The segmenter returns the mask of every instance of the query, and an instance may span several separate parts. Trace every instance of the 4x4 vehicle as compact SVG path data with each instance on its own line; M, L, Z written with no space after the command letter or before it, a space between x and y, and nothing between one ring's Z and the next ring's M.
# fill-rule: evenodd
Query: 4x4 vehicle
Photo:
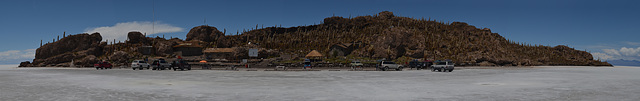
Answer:
M390 69L396 69L397 71L401 71L403 68L403 66L390 61L381 61L379 66L378 67L380 70L385 71L389 70Z
M454 63L450 60L438 60L433 63L435 64L431 66L433 72L434 71L447 72L445 71L452 72L454 69Z
M432 62L427 60L428 61L425 61L413 60L409 62L409 67L412 68L416 68L418 70L425 69L429 67L433 64Z
M137 67L139 70L143 70L144 68L149 69L150 67L150 66L146 61L140 60L134 60L131 64L132 69L135 70L136 70Z
M303 63L304 65L303 69L312 69L311 62L311 60L309 59L305 59Z
M156 59L158 60L154 60L151 65L152 66L152 70L158 70L171 69L171 64L170 64L163 59Z
M362 63L359 61L353 61L350 63L351 69L362 69L363 67L363 63Z
M175 72L177 69L183 70L188 69L186 70L191 70L191 68L190 63L189 65L186 61L179 59L181 60L175 61L174 60L172 64L171 65L171 66Z
M104 61L99 61L98 63L94 64L94 67L97 69L112 69L112 64L108 63L110 62Z

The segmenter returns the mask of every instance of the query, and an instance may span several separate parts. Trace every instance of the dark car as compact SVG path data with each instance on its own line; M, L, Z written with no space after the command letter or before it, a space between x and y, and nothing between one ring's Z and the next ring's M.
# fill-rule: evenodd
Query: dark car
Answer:
M101 61L99 62L95 64L94 63L94 67L97 69L112 69L112 67L113 65L106 61Z
M419 70L428 68L434 63L428 60L426 61L413 60L409 62L410 69L411 68L417 68L415 69Z
M177 69L183 70L187 69L185 70L191 70L191 68L190 63L189 65L186 61L182 60L177 60L179 61L173 61L172 65L171 63L171 66L175 72Z

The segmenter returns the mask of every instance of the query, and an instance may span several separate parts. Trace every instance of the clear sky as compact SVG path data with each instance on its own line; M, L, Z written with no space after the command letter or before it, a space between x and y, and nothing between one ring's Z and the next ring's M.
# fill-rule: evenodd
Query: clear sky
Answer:
M372 15L382 11L390 11L399 16L419 18L429 18L447 22L459 21L466 22L479 28L489 28L493 31L511 40L528 43L554 46L559 45L566 45L581 50L586 50L603 59L617 59L640 60L640 5L640 1L634 0L478 0L256 0L252 1L234 0L222 1L212 0L63 0L1 0L0 5L0 36L0 64L16 64L20 61L31 61L34 57L35 49L39 48L40 40L48 43L64 32L71 34L101 32L105 40L125 40L126 32L135 30L148 33L152 36L178 37L183 39L191 28L205 24L216 27L220 30L226 29L228 34L245 29L255 28L256 24L267 26L281 25L285 27L319 24L325 18L333 15L347 17L351 16ZM155 20L155 31L151 26Z

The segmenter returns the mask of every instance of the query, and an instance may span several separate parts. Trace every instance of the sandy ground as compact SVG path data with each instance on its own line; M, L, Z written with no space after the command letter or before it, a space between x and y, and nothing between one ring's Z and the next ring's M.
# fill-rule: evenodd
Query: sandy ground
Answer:
M87 101L150 101L185 101L189 100L198 101L208 101L213 100L230 101L264 100L268 101L311 100L330 100L367 101L376 100L380 101L435 100L497 100L501 101L526 100L585 100L602 101L619 100L636 101L640 100L640 68L636 67L567 67L504 68L496 69L460 69L450 73L434 72L422 70L388 71L227 71L217 70L161 71L120 69L106 70L67 68L16 68L6 67L0 68L0 101L36 101L40 100L53 101L71 101L76 100Z

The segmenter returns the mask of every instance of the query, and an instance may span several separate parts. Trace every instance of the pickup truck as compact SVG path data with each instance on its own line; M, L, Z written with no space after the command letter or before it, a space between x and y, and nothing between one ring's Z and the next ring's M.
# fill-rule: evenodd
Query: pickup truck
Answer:
M171 64L167 62L163 59L156 59L158 60L154 60L151 65L152 66L152 70L158 70L171 69Z
M112 69L112 67L113 65L106 61L101 61L95 64L94 63L94 67L98 70L99 69Z
M381 61L379 66L378 64L378 69L384 71L386 71L390 69L396 69L396 71L401 71L403 68L403 66L390 61L382 61Z
M437 62L436 60L432 66L431 65L432 71L446 72L449 71L447 72L452 72L454 69L454 63L450 60L437 60Z

